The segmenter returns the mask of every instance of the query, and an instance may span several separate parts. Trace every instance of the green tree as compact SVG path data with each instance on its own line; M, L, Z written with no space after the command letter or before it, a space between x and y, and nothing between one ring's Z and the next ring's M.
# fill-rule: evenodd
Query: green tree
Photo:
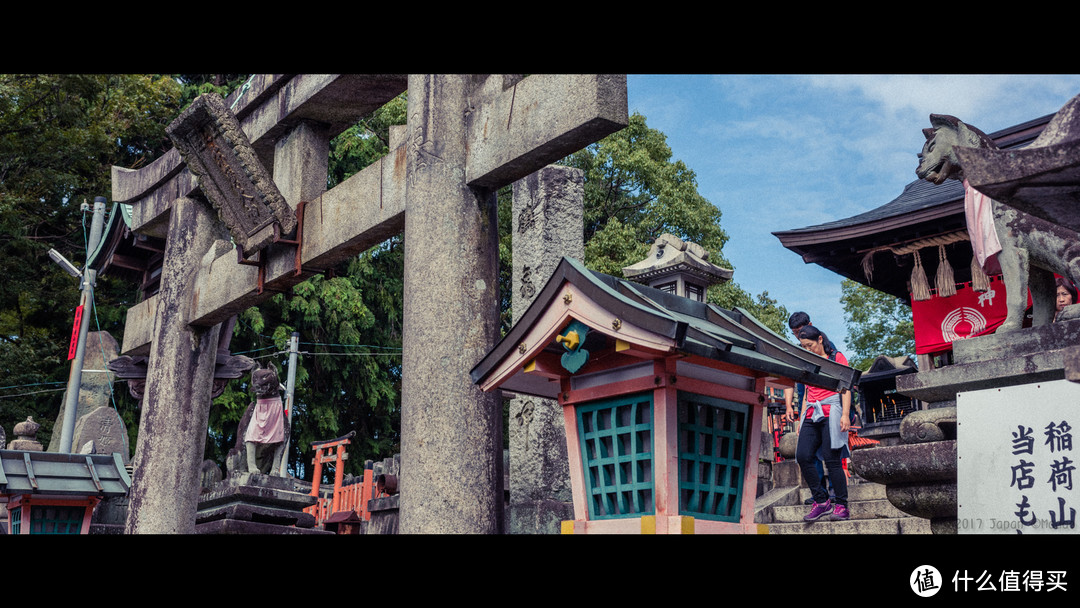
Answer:
M182 91L181 106L186 107L198 96L207 93L216 93L224 97L241 87L249 78L250 74L175 74L175 80L182 85Z
M915 350L914 329L911 308L907 303L894 296L871 288L846 278L842 283L841 303L848 333L847 345L850 350L849 359L852 367L867 370L877 356L914 356Z
M153 160L170 147L164 128L180 111L181 85L173 78L160 75L30 74L0 74L0 266L5 280L0 283L0 372L4 389L0 391L0 423L9 433L14 423L31 416L43 426L37 438L47 445L60 407L69 367L66 356L74 310L79 298L77 282L50 261L46 253L51 247L80 266L84 263L90 220L82 205L111 194L111 166L139 167ZM125 308L133 304L133 289L101 276L95 291L95 308L86 320L94 328L121 334ZM118 390L118 409L129 425L137 417L132 400Z

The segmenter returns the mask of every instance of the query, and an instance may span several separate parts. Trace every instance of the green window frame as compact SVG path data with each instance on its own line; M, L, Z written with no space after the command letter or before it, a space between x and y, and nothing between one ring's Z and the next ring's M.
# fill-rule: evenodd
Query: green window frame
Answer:
M30 534L80 534L84 516L86 511L85 507L77 506L42 505L32 505L30 511Z
M740 516L748 439L747 429L750 418L749 405L701 395L679 392L678 397L679 506L681 514L707 520L738 522Z
M628 395L580 405L576 409L579 437L582 453L589 517L594 520L638 517L655 513L653 461L653 398L651 392L644 394Z
M10 523L10 528L9 533L14 535L21 533L22 513L23 510L21 506L9 509Z

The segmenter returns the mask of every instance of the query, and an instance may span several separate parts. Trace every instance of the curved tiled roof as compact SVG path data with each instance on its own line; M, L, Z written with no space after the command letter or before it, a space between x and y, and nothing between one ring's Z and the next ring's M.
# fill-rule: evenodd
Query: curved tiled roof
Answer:
M963 207L963 185L955 180L947 180L939 186L921 179L908 184L898 196L880 206L863 213L821 224L772 233L784 247L800 255L806 263L815 263L842 276L905 300L909 297L908 279L913 267L912 256L897 256L890 262L888 252L874 255L875 271L870 279L863 271L863 259L867 253L889 245L901 244L966 229ZM1049 115L989 134L1001 149L1027 146L1036 138L1053 116ZM969 265L972 255L966 242L946 246L946 253L958 282L970 281ZM937 254L921 259L928 277L933 276L938 263Z
M740 367L755 375L782 377L832 390L851 387L859 381L859 371L812 354L772 331L742 309L729 310L586 269L578 260L563 258L534 301L506 335L471 371L472 382L480 384L488 379L503 362L511 360L526 337L548 308L561 298L564 286L569 282L605 310L625 322L657 335L670 338L679 352ZM520 379L502 386L509 391L551 397L540 393L530 393L533 387ZM548 344L545 348L557 351L562 347Z

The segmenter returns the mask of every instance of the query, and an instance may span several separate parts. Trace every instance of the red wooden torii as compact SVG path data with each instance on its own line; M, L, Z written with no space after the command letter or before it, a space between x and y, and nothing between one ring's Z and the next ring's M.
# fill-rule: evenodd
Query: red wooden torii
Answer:
M303 510L315 516L317 525L323 524L335 513L352 510L364 521L370 521L371 515L367 505L374 496L374 482L372 466L370 462L365 465L364 477L361 483L343 486L344 462L348 456L345 449L356 432L351 432L344 436L331 440L313 443L316 453L312 461L315 467L313 473L311 495L317 497L317 503ZM319 497L323 463L332 463L335 470L333 493L330 500Z

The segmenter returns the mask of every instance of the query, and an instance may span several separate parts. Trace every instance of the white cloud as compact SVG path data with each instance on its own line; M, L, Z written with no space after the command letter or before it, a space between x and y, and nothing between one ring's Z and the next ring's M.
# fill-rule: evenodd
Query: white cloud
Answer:
M996 130L1058 110L1063 103L1080 92L1080 75L1029 75L983 74L925 75L913 74L887 75L823 75L805 76L801 79L810 86L845 94L854 93L877 107L885 120L906 119L913 115L922 120L934 113L954 115L987 131ZM979 125L980 119L991 124Z

